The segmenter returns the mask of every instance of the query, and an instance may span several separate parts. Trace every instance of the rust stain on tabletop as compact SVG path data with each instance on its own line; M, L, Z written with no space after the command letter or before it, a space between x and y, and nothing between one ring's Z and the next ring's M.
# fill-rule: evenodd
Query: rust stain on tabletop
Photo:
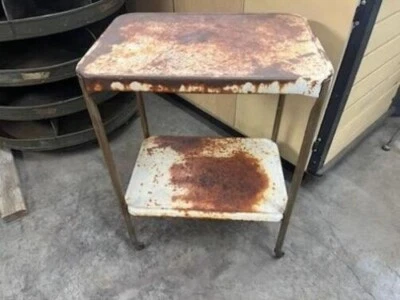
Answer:
M110 89L109 85L114 79L124 90L132 90L129 80L139 77L141 84L148 84L148 91L167 92L178 92L181 84L188 86L180 92L206 92L213 82L221 80L230 80L234 83L237 77L237 86L244 84L242 80L250 78L252 83L260 84L271 79L286 82L294 82L306 73L316 76L325 71L326 65L314 43L314 37L305 19L299 16L282 14L232 15L205 14L201 15L179 14L135 14L117 18L101 38L97 46L86 55L78 68L81 73L99 80L95 82L89 80L94 91L100 90L99 85L108 85L103 89ZM208 91L217 93L232 92L229 88L225 91L221 89L221 85L215 84L215 90ZM198 91L190 91L191 84ZM171 84L177 86L170 88Z
M285 41L295 39L304 35L303 18L278 14L253 15L249 17L244 17L240 15L164 15L140 14L131 19L122 17L103 38L101 44L87 58L85 62L85 71L99 73L117 73L126 74L133 73L156 74L161 71L173 75L204 75L205 70L210 75L228 75L237 73L245 75L263 75L267 71L275 77L292 78L298 78L292 69L293 65L290 60L296 57L295 49L289 48L284 50ZM244 27L248 30L237 30L237 27ZM280 60L280 64L275 63Z
M207 147L211 147L211 142L217 138L209 138L187 137L183 138L178 136L163 136L161 137L156 137L154 140L154 146L146 149L148 154L152 155L156 149L161 149L170 148L179 153L186 155L190 155L198 154ZM212 145L216 146L216 141L214 141Z
M257 210L257 205L263 200L264 192L269 188L269 180L258 159L248 153L237 144L237 149L228 156L221 156L207 155L207 153L223 152L228 142L231 147L234 140L227 141L221 138L206 138L158 137L154 139L155 147L150 150L170 148L183 156L182 161L172 165L170 169L171 185L186 192L174 196L173 201L177 208L182 208L182 201L187 209L214 212L251 212Z

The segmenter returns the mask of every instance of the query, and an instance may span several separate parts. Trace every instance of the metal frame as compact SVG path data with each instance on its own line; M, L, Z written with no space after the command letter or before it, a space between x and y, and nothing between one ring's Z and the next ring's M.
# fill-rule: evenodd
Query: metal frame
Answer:
M291 183L288 196L288 200L281 224L274 251L277 258L281 258L284 254L282 248L289 224L294 205L303 177L316 133L321 113L330 88L331 77L323 82L321 91L318 99L316 100L310 113L301 148L299 157ZM102 151L104 160L110 176L114 190L117 196L121 211L127 227L130 240L134 247L139 250L144 249L144 244L139 241L137 237L135 228L132 222L125 199L125 195L108 140L98 108L93 98L87 90L83 79L78 75L84 97L89 113L100 147ZM144 138L150 137L149 130L142 92L137 92L138 109ZM280 95L276 112L273 130L273 140L276 141L278 136L285 99L285 95Z
M356 11L353 21L353 27L341 65L337 75L337 78L322 121L316 142L313 147L312 155L307 168L308 172L315 175L321 173L327 169L322 167L324 167L325 161L340 121L343 112L360 66L378 14L382 0L370 0L366 1L361 1Z

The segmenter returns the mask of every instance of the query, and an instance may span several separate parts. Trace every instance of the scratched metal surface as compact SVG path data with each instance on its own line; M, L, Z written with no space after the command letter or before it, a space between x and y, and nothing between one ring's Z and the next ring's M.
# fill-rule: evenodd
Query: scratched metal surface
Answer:
M278 149L275 143L266 139L226 138L175 137L151 137L143 142L126 194L126 199L130 214L138 216L148 216L223 219L262 221L280 221L287 201L287 196Z
M119 16L78 64L77 71L84 79L89 92L94 92L106 90L196 93L273 93L300 94L317 97L321 88L321 83L333 74L333 68L320 43L313 34L306 19L298 15L284 14L204 14L136 13Z

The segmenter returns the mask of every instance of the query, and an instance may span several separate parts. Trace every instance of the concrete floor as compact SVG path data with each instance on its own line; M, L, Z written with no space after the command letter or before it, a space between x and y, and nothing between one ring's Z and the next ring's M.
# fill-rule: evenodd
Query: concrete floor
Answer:
M366 140L351 154L324 177L307 182L301 190L285 245L286 256L278 261L271 256L278 228L277 224L243 222L193 221L177 219L138 219L137 224L140 237L148 246L142 252L136 252L128 245L125 228L99 151L93 144L76 150L43 153L27 153L17 162L30 214L21 220L8 224L0 223L0 299L274 299L400 299L400 158L400 142L396 143L391 153L381 151L380 146L400 123L391 119L386 126L378 130ZM147 99L151 128L154 134L218 135L214 128L160 99ZM139 121L135 121L111 139L125 186L128 182L141 139Z

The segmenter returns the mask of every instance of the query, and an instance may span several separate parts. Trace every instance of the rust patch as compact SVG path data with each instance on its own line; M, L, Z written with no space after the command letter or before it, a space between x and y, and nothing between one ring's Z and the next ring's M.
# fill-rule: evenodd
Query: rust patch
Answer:
M153 183L158 184L159 182L158 177L160 176L156 175L155 175L153 179Z
M170 168L171 178L171 183L176 186L184 189L186 193L173 198L174 202L184 202L190 206L189 209L205 211L232 212L240 211L245 212L251 212L256 210L256 205L263 200L263 192L268 188L269 180L261 168L257 159L247 153L242 151L238 151L229 157L198 157L194 156L186 157L184 162L175 164Z
M99 92L103 91L103 86L100 84L98 83L93 86L93 91L95 92Z
M287 14L192 14L164 14L128 14L117 18L78 65L78 72L86 79L102 78L99 83L103 89L109 90L113 78L123 83L127 91L134 89L126 84L135 81L147 86L144 91L156 92L229 93L239 89L229 90L227 82L232 81L239 87L248 82L252 84L265 84L271 81L294 82L298 79L307 77L319 80L331 73L331 66L310 29L306 19L299 16ZM262 92L258 88L240 92ZM88 90L96 91L95 85Z
M163 136L153 138L154 146L147 149L149 154L169 148L182 155L182 161L171 166L169 171L171 179L170 183L176 195L173 200L177 208L187 207L187 209L206 211L232 212L239 211L248 212L255 211L259 202L263 200L264 192L269 188L269 179L259 160L245 151L241 142L235 139L213 138ZM215 155L217 153L225 153L228 146L233 150L229 156Z
M85 61L86 71L94 71L102 73L117 73L155 74L165 72L171 75L227 75L234 74L258 76L266 75L262 70L268 70L269 74L275 78L283 73L288 75L281 79L295 79L299 77L293 70L290 58L297 54L293 51L282 51L282 46L289 40L293 40L305 35L302 17L280 14L246 15L205 15L165 14L161 16L156 14L137 14L133 17L129 16L120 17L102 37L102 41L94 51L90 53ZM238 30L243 27L254 29L255 33L249 34L248 30ZM275 61L282 61L283 65L275 66Z
M311 89L315 88L315 87L318 83L318 82L314 80L312 81L311 81L310 85Z
M195 137L186 137L184 138L176 136L162 136L154 138L154 142L155 146L147 149L147 154L152 155L156 149L161 149L170 148L177 152L187 155L198 153L200 151L206 146L212 146L208 143L213 142L214 139L201 138Z
M184 217L190 217L188 210L184 209L178 209L178 211L184 214Z
M182 34L182 35L177 37L178 42L184 44L203 43L211 39L214 34L212 31L208 30L200 29L195 32L191 32Z

